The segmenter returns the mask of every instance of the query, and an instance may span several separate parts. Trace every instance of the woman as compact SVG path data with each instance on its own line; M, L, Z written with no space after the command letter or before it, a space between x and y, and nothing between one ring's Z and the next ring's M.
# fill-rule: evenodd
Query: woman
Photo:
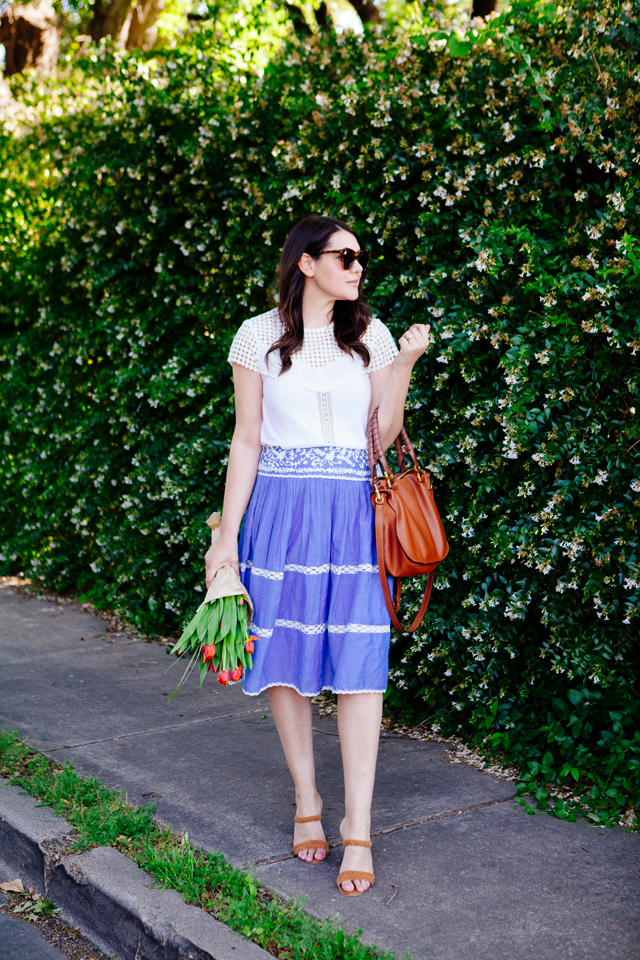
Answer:
M295 789L294 851L305 863L321 863L329 852L320 822L322 802L316 786L312 738L311 698L326 688L338 694L338 721L345 780L345 816L340 827L345 850L337 887L346 895L361 895L374 881L370 844L370 817L384 691L387 685L390 624L377 571L372 508L368 483L366 426L371 412L379 405L380 440L386 449L400 431L412 367L429 345L429 327L416 323L399 339L399 352L386 326L373 317L362 293L368 258L352 229L337 219L311 215L297 224L288 236L281 255L279 308L246 321L237 332L230 353L235 389L236 425L230 449L220 537L206 554L206 586L226 563L238 570L256 606L252 631L259 637L252 668L243 679L244 692L254 696L266 689ZM246 510L239 546L237 536Z

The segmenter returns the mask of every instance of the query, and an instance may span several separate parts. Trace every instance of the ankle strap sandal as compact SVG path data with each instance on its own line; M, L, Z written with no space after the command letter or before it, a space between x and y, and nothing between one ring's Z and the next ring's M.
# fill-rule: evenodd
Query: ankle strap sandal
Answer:
M315 857L310 861L304 861L311 864L318 864L323 863L328 859L329 849L327 842L323 840L309 840L293 845L293 854L296 855L302 850L324 850L326 855L322 860ZM299 824L313 822L321 821L322 818L321 814L307 817L294 816L294 822Z
M373 873L354 870L339 872L336 883L341 893L346 896L361 896L365 891L359 891L355 889L352 891L345 891L341 885L344 881L352 881L359 880L369 882L372 887L375 881L375 876ZM371 841L365 841L347 839L343 841L343 847L352 846L357 846L371 848L372 844Z

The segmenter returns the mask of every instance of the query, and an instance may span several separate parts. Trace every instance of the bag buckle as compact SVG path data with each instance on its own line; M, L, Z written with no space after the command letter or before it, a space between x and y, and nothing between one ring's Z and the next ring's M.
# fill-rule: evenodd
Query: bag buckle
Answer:
M375 490L375 502L379 504L384 502L384 497L382 496L381 487L383 482L381 478L372 478L371 482L373 490Z

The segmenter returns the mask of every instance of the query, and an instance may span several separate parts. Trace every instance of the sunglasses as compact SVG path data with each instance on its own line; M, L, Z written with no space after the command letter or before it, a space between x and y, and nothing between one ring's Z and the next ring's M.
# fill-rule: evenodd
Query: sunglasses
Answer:
M342 269L349 270L353 263L357 260L365 272L367 268L370 260L370 252L363 250L357 252L349 248L345 248L340 250L322 250L316 255L329 254L339 254Z

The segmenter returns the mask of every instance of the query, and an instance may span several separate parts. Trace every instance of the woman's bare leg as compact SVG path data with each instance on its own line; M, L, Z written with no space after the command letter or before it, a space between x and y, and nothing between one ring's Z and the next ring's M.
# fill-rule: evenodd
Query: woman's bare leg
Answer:
M311 698L300 695L291 688L280 686L269 687L270 704L295 788L296 815L300 817L314 816L322 812L322 801L316 788L313 746ZM294 845L309 840L325 840L321 822L294 825ZM303 849L298 854L299 858L309 862L314 859L323 860L327 857L324 850Z
M343 761L345 788L345 815L340 828L343 839L370 840L371 809L382 713L383 694L371 693L338 695L338 725ZM371 851L367 847L345 847L341 870L360 870L373 873ZM345 881L342 885L346 892L357 890L363 892L370 886L369 881Z

